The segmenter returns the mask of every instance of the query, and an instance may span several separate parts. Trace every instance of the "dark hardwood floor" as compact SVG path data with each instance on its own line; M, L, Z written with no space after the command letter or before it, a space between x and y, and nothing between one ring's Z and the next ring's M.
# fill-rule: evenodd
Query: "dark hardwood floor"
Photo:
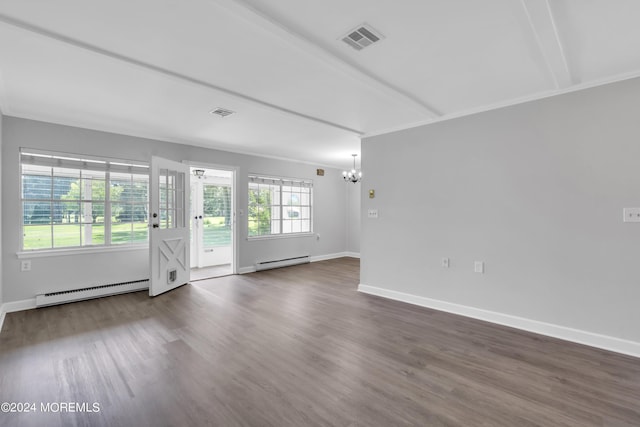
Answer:
M8 314L0 338L0 402L36 403L36 413L0 413L0 425L5 426L341 426L617 426L640 426L640 359L633 358L470 319L357 293L359 260L346 258L257 273L200 281L152 299L143 292L17 313ZM99 412L42 412L40 405L54 402L99 403Z

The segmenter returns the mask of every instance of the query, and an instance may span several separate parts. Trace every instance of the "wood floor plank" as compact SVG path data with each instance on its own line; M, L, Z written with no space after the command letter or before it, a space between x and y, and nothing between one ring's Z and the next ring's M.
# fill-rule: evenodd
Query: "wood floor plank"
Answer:
M0 338L0 402L57 403L62 402L99 403L100 412L0 413L0 426L330 426L581 426L640 426L640 359L630 357L467 318L358 293L359 263L357 259L343 258L287 268L200 281L151 299L142 292L47 308L8 314Z

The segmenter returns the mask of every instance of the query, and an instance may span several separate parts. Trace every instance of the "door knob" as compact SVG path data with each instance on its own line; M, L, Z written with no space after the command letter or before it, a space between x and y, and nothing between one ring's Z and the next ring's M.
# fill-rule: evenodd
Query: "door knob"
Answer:
M154 228L158 228L159 226L159 224L153 224L152 227Z

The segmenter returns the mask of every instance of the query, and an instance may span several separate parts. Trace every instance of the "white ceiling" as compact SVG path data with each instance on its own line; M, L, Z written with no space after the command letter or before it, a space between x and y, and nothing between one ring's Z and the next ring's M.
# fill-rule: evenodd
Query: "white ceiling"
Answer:
M431 122L640 75L640 2L629 0L402 0L325 0L311 3L297 0L112 0L107 2L80 0L1 0L0 5L0 108L4 114L158 139L345 167L351 164L351 154L360 152L360 137ZM365 21L381 33L385 39L358 52L339 40L344 34ZM217 106L238 112L224 119L208 113Z

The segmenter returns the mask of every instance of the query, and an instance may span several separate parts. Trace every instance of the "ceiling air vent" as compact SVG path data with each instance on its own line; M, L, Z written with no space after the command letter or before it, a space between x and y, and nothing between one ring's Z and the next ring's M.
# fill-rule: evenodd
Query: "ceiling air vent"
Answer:
M235 113L235 112L230 110L218 107L211 111L210 112L211 114L216 115L217 115L224 118L225 117L229 116Z
M379 32L375 30L369 25L365 23L348 32L341 40L356 50L361 50L379 41L384 38Z

